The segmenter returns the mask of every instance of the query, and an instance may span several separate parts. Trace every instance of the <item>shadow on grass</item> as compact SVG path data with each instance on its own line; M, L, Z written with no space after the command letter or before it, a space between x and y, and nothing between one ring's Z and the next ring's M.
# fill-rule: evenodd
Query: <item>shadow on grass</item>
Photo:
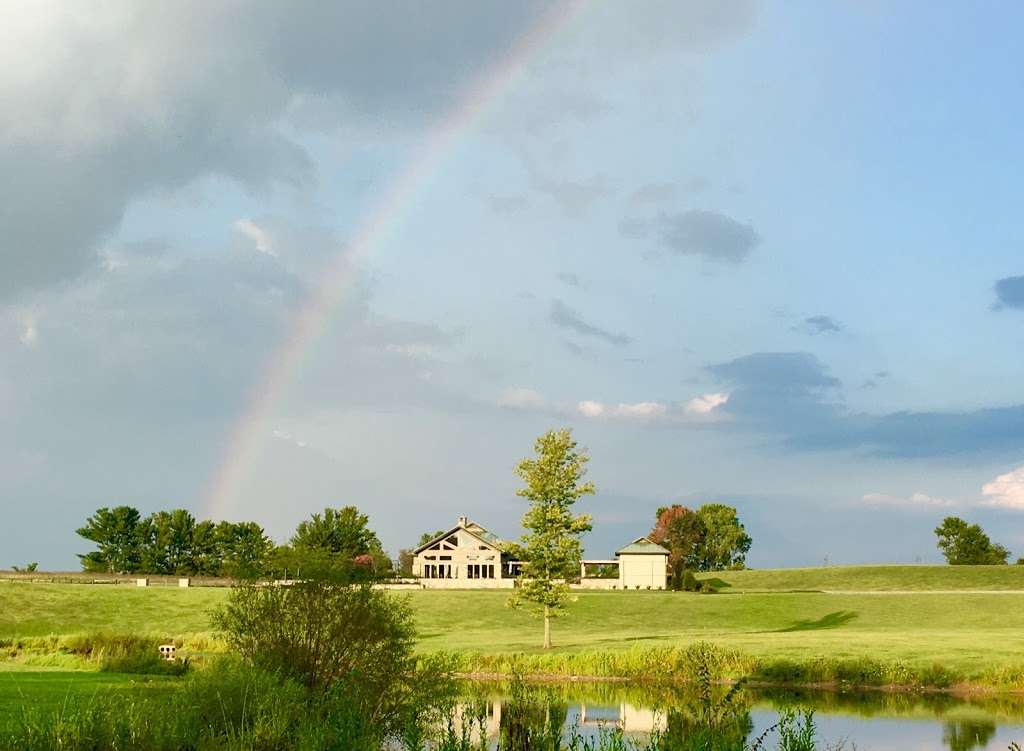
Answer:
M859 615L853 611L836 611L823 616L816 620L800 620L785 628L776 630L772 633L780 633L819 630L838 628L844 626L854 620Z
M720 578L708 578L700 580L702 584L709 586L716 591L723 589L731 588L733 586Z

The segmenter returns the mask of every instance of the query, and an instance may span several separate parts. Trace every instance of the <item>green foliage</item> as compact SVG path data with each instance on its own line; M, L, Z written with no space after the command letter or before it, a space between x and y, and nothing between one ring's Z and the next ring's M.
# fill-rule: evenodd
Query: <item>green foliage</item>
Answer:
M193 537L196 526L196 520L190 512L184 509L176 509L171 511L159 511L151 515L140 524L141 549L141 563L140 570L149 573L172 575L195 574L195 562L193 547Z
M300 523L290 541L290 548L283 552L285 560L291 562L291 570L301 569L319 571L335 567L348 569L354 564L364 566L369 574L380 575L390 572L391 563L375 533L369 527L369 518L353 506L346 506L339 509L325 508L322 514L314 513L311 518Z
M417 547L422 546L443 535L444 535L447 530L440 530L433 532L424 532L420 537Z
M226 749L230 751L379 751L392 746L390 741L408 733L405 726L438 716L433 704L420 694L409 693L398 712L377 722L372 715L364 715L359 686L348 686L343 690L311 692L294 680L236 660L225 659L210 668L194 672L172 691L156 693L138 692L110 692L65 699L54 713L25 708L12 727L0 732L0 749L35 751L165 751ZM429 731L420 734L429 739Z
M569 429L549 431L535 441L536 458L522 460L515 470L526 485L516 493L529 501L530 506L523 518L523 526L527 531L521 539L520 549L524 565L523 575L510 601L513 606L529 605L544 618L544 648L550 648L550 619L567 603L569 591L565 581L577 575L582 551L580 535L591 529L590 516L572 514L572 506L582 497L596 492L593 483L584 481L588 457L584 450L578 449Z
M700 545L698 569L702 571L717 571L729 569L742 569L745 564L745 557L752 544L752 540L739 520L736 508L721 504L704 504L696 512L704 524L706 533Z
M242 523L198 521L185 509L157 512L142 520L136 508L120 506L113 509L99 508L76 533L97 544L97 550L79 555L84 571L110 573L140 573L156 575L219 576L238 578L254 578L267 572L274 545L259 525L252 522Z
M133 572L139 570L141 559L140 516L137 509L127 506L119 506L112 509L102 507L86 520L86 524L76 532L80 536L97 544L97 550L80 556L84 570L98 572Z
M366 689L372 689L377 699L390 696L389 686L401 686L400 677L411 673L414 667L412 614L407 602L365 585L354 586L327 579L309 578L288 586L244 585L233 589L226 604L215 613L213 622L231 648L249 662L270 671L289 676L311 688L326 689L339 682L355 683Z
M16 565L12 566L12 570L17 573L32 573L38 570L38 562L31 562L22 567Z
M969 523L958 517L946 517L935 530L938 540L937 545L950 565L981 565L1006 564L1010 552L1001 545L993 543L979 525Z
M669 554L668 562L670 574L669 587L677 591L683 589L684 572L699 565L702 545L707 533L707 529L702 518L695 512L681 505L674 505L670 507L659 508L656 515L656 524L650 536L653 541L668 548Z
M235 523L223 521L216 526L214 543L220 563L218 574L239 579L253 579L267 572L275 545L256 522L243 522Z
M706 571L714 571L742 569L745 564L745 557L753 541L740 522L735 508L721 504L704 504L696 511L676 504L669 507L662 507L657 510L655 526L650 535L651 540L669 548L669 587L674 590L687 589L683 584L684 570Z

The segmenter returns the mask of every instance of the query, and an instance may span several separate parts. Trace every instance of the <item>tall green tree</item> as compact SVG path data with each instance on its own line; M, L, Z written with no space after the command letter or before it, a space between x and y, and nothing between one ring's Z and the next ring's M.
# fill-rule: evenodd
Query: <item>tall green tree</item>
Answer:
M669 586L675 590L682 589L683 578L686 570L694 570L699 567L702 549L707 533L707 528L701 516L696 512L682 505L675 504L671 506L659 508L656 514L656 524L650 535L651 539L669 550L668 564L670 571Z
M735 508L722 504L703 504L697 512L705 527L706 533L700 547L697 568L703 571L716 571L741 568L745 567L745 557L752 544L752 539L740 521Z
M183 573L199 576L216 576L220 574L222 555L215 525L212 521L204 520L195 523L191 537L191 542L187 558L188 562Z
M152 514L142 523L142 571L153 574L163 575L194 574L193 546L196 521L193 515L185 509L175 509L170 511L159 511Z
M946 517L934 531L938 538L937 545L950 565L983 565L1006 564L1010 553L1006 548L993 542L978 524L971 524L958 517Z
M519 496L527 499L530 505L521 522L527 531L521 539L519 548L524 562L523 574L510 601L512 606L526 606L543 617L544 629L543 648L551 648L551 620L566 604L570 592L565 580L576 575L582 553L580 535L591 529L590 515L573 515L572 507L581 497L596 493L594 483L584 480L589 457L584 450L578 448L570 429L551 430L535 440L535 458L522 460L515 470L526 486L516 491Z
M219 575L240 579L252 579L267 573L275 546L260 525L254 522L245 522L233 523L225 521L216 526L217 545L220 556L220 564Z
M290 541L295 566L336 567L348 567L354 564L361 565L369 558L373 574L381 574L391 569L391 563L377 536L369 526L369 519L354 506L346 506L339 509L325 508L323 513L314 513L310 519L300 523Z
M79 555L84 571L116 573L121 572L128 573L138 571L141 563L140 514L138 510L129 506L118 506L112 509L105 507L99 508L92 516L88 517L84 526L77 530L78 535L95 543L98 550Z

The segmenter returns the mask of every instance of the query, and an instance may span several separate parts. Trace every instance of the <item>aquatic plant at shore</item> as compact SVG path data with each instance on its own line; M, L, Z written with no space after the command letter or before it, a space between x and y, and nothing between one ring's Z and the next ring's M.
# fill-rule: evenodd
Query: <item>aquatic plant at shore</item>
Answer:
M709 655L714 666L716 680L733 681L743 678L752 683L783 686L897 687L909 689L943 689L959 686L972 686L1008 689L1024 689L1024 666L1008 666L970 677L949 669L938 663L922 667L912 666L900 661L886 661L861 658L838 658L816 657L805 660L778 658L762 658L702 642L697 642L685 646L641 648L617 651L592 651L549 653L506 653L492 654L470 651L447 653L460 673L472 676L510 676L516 674L545 678L618 678L655 682L692 682L698 678L695 654Z

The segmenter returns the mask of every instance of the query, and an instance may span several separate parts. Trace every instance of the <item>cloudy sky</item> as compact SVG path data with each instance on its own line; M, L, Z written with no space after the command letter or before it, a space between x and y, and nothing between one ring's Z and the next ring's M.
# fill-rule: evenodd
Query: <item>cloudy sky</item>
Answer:
M718 501L737 505L754 539L753 566L938 560L931 529L947 513L979 521L1017 555L1024 555L1024 194L1020 126L1024 111L1018 4L673 2L228 2L0 3L0 567L36 560L45 568L71 568L86 547L73 531L96 506L129 503L146 512L183 505L202 517L258 520L279 540L304 516L327 505L358 504L392 552L465 513L504 537L517 535L523 506L512 469L544 429L569 425L590 452L598 495L584 503L596 519L587 552L602 556L650 528L658 505Z

